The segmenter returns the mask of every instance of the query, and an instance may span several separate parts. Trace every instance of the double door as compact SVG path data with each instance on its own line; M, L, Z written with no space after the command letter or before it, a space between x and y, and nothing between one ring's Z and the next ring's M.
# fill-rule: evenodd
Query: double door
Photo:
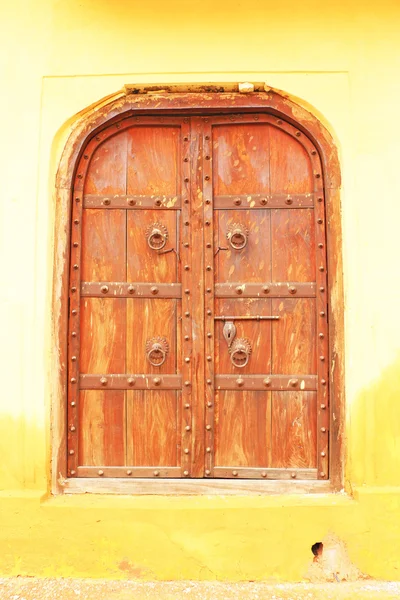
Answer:
M68 378L68 473L71 477L325 479L329 476L328 344L325 229L323 180L319 156L312 142L291 124L268 114L234 114L202 117L130 117L111 124L89 140L78 163L72 205L71 231Z

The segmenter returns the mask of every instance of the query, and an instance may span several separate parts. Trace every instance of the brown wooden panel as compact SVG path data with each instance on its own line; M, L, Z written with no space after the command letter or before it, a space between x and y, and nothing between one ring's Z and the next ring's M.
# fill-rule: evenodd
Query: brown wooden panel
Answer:
M272 312L280 316L280 320L272 328L272 374L316 374L316 322L315 299L272 299Z
M84 189L84 194L126 194L127 160L127 133L121 132L109 138L95 150L90 161L88 172L85 180Z
M127 391L127 464L134 466L178 466L180 455L180 431L177 421L178 408L177 403L177 391L155 390L153 391Z
M126 308L126 299L84 298L81 301L81 339L80 362L80 372L97 374L104 373L125 373Z
M174 373L180 371L181 363L181 357L176 355L177 337L181 335L181 328L177 326L177 301L162 299L138 299L127 300L127 373L151 373L155 374L168 373ZM146 341L157 336L165 337L169 345L169 349L164 364L158 367L150 364L146 357Z
M238 194L249 194L269 191L269 126L265 124L234 124L236 125L213 126L214 195Z
M172 195L177 194L177 178L179 170L179 156L180 128L164 126L138 126L127 130L128 143L127 193L131 195L148 195L159 194Z
M177 236L177 213L173 211L162 211L145 210L141 211L129 211L127 215L127 281L156 282L177 282L177 254L179 247L179 242ZM148 237L153 229L153 225L161 225L158 229L167 232L168 238L164 247L160 250L153 250L148 243Z
M271 396L269 392L250 392L220 391L215 393L215 466L265 467L270 466L271 433L270 406Z
M237 375L260 373L269 373L271 369L271 329L280 325L276 322L266 321L238 321L234 322L237 330L235 339L240 338L247 338L250 342L252 350L248 364L242 368L235 367L231 361L227 343L223 336L224 321L215 321L215 352L216 372L221 373L233 373ZM234 316L271 314L271 299L244 298L242 299L219 299L215 301L215 315L226 314Z
M317 392L272 392L272 467L296 468L317 467L316 444L316 429L317 413L316 408Z
M126 211L122 210L107 211L100 209L96 210L84 209L82 219L82 247L81 280L90 281L126 281Z
M261 210L253 211L219 210L214 212L215 242L214 252L218 252L215 259L216 281L221 282L243 281L250 282L271 281L270 216L270 212ZM236 229L241 230L245 236L248 232L247 245L242 249L232 248L226 235Z
M125 391L107 391L97 390L95 391L84 391L80 392L79 411L79 464L96 466L105 465L125 465L126 440L125 417Z
M299 193L312 192L314 189L314 183L312 173L312 167L310 159L306 150L297 140L277 127L269 127L270 153L270 190L272 194L281 192L288 193Z
M315 240L314 209L293 210L289 209L276 209L271 212L272 279L272 281L287 281L310 282L315 281Z

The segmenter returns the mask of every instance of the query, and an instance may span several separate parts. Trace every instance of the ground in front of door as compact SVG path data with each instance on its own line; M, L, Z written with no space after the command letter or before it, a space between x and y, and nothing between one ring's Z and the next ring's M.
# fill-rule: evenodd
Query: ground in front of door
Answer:
M11 600L150 600L173 600L178 599L197 600L311 600L396 599L400 598L400 582L385 582L367 581L350 583L306 584L230 583L214 582L144 582L77 579L42 579L17 577L0 579L0 600Z

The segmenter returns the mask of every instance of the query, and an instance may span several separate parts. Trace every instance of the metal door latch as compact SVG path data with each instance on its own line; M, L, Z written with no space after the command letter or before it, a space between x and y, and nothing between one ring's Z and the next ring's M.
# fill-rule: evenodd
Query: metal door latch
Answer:
M153 250L160 250L164 248L168 239L168 231L165 225L158 222L156 222L147 227L145 234L147 239L148 246Z
M223 335L228 345L228 348L230 348L236 335L236 327L233 321L225 321L223 329Z
M157 336L147 340L146 345L146 357L149 363L153 366L159 367L165 362L167 354L169 350L169 345L165 337Z

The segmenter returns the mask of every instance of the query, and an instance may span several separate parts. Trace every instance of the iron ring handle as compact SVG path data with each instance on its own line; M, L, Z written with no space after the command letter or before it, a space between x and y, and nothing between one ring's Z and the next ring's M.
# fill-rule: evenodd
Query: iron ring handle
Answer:
M246 235L243 231L239 229L234 229L231 233L229 240L230 246L236 250L240 250L244 248L247 244L248 239Z
M243 368L248 364L251 352L251 344L247 338L237 338L233 343L230 350L230 358L231 362L235 367L239 368Z
M164 364L167 355L167 351L163 348L161 344L157 343L154 343L146 355L148 362L153 366L159 367Z
M168 234L158 227L154 227L148 235L147 240L149 247L153 250L159 250L163 249L166 244L168 238Z

